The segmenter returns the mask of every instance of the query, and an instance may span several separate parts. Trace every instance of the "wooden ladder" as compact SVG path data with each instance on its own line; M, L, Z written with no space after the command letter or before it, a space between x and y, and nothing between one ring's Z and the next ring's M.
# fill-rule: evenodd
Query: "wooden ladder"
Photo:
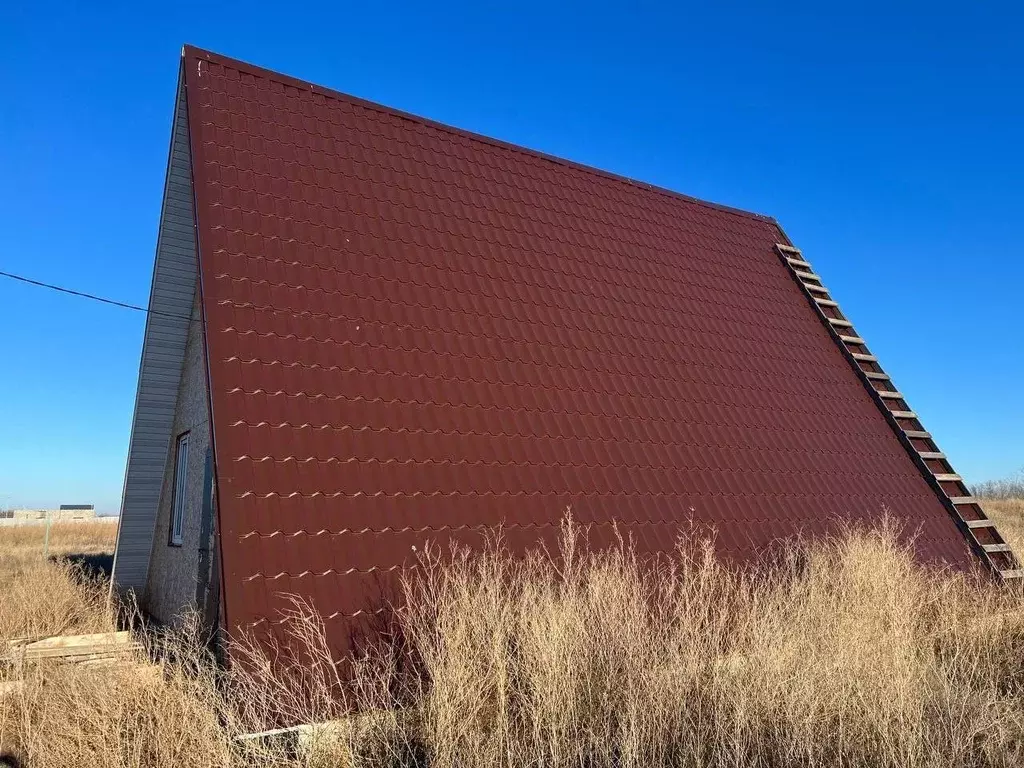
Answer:
M930 433L925 430L916 415L845 315L800 250L790 245L776 243L776 250L790 272L797 281L884 414L903 444L979 556L1003 581L1024 580L1024 568L969 490L960 475L954 471L944 453L940 451Z

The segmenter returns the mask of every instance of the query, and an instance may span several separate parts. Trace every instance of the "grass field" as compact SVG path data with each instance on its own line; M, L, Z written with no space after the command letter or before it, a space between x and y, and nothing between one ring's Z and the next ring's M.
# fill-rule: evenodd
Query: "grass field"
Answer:
M113 520L86 520L84 521L54 522L50 527L49 546L50 552L56 554L79 553L91 554L98 553L112 553L115 545L117 526ZM46 535L46 525L39 523L20 525L0 526L0 557L26 559L42 554Z
M1019 556L1024 557L1024 497L1011 497L999 499L985 499L983 506L988 516L996 522L998 529L1005 539Z
M49 557L44 557L45 525L0 526L0 581L4 584L3 598L0 602L0 640L15 637L110 631L114 623L106 603L107 584L83 567L95 556L113 554L117 525L110 522L62 522L51 525L49 540Z
M339 684L338 669L326 653L320 619L299 603L288 625L303 653L279 658L243 642L232 649L239 662L227 672L210 663L196 634L187 631L155 641L166 653L158 664L142 653L133 662L107 668L30 667L19 691L0 697L0 748L25 768L100 765L109 768L191 766L509 766L862 766L970 766L1000 768L1024 765L1024 603L1020 595L917 566L890 530L849 532L830 541L792 547L780 568L754 576L737 574L719 562L707 542L688 541L658 569L645 568L627 548L586 555L577 532L567 531L559 567L541 556L515 561L498 549L440 568L430 563L406 587L408 608L395 616L408 643L382 646L354 664L354 684ZM27 634L108 630L116 624L102 585L70 565L41 558L36 532L0 527L0 578L6 586L0 609L0 639ZM53 526L51 551L96 554L110 548L114 529L73 526ZM328 723L295 742L235 738L283 721ZM985 505L1011 536L1024 529L1024 500L1005 499ZM369 714L346 718L349 705Z

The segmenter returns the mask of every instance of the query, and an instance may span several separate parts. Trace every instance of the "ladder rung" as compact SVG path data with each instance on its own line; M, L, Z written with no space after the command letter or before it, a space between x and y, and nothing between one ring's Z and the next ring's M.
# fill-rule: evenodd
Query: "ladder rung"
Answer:
M823 285L810 283L803 283L804 287L810 292L817 293L827 296L829 292L827 288Z
M942 482L958 482L962 481L962 477L957 474L935 474L934 476L937 481Z
M931 439L931 435L929 432L921 430L905 430L904 434L907 438L918 439Z
M804 280L813 280L821 283L821 277L815 273L811 272L805 272L794 270L794 274L803 281Z
M891 379L887 374L880 372L865 372L866 377L873 380L885 381Z
M861 353L851 353L854 359L863 362L877 362L877 358L873 355Z
M962 505L977 504L978 500L972 496L961 496L957 497L949 497L949 500L955 505Z
M903 399L902 393L896 392L875 390L878 395L883 398L888 399Z
M844 319L832 318L827 318L832 325L842 327L848 327L852 328L853 324L849 321Z
M1000 571L1000 576L1004 579L1014 579L1024 577L1024 570L1016 569L1018 570L1012 570Z
M909 411L892 411L890 412L893 417L899 419L916 419L917 417L916 413L908 410Z
M801 254L802 252L797 248L793 246L777 243L776 248L786 253Z
M813 271L812 270L810 263L806 261L799 258L790 257L786 256L786 262L795 267L801 268L805 268L809 271Z
M936 460L945 459L946 455L944 453L937 451L919 451L918 454L920 458L930 460Z
M862 345L866 343L864 339L860 337L856 336L851 336L841 335L840 338L843 342L850 344L855 344Z
M986 520L973 520L965 521L966 525L971 529L988 528L994 528L995 524L990 520L984 519Z
M1001 543L1003 544L984 544L983 547L984 551L988 553L992 553L1011 552L1012 550L1009 544Z
M838 303L830 299L822 298L815 295L814 300L819 306L834 307L838 308Z

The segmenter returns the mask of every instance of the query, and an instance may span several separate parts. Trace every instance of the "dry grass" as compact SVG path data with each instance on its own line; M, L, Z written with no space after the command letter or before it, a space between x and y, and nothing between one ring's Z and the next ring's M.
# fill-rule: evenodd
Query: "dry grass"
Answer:
M725 567L706 541L683 541L677 554L654 567L637 559L628 545L589 555L570 527L558 558L511 559L498 545L480 557L464 553L430 560L405 582L407 608L396 614L403 642L384 643L354 663L351 682L329 656L320 619L299 601L286 626L300 652L295 656L249 642L235 646L233 670L219 673L205 656L195 631L165 640L172 652L154 674L117 670L36 669L22 694L0 699L0 741L30 766L367 766L631 766L1017 766L1024 761L1024 608L1020 595L915 565L893 530L848 532L830 541L791 547L773 568L744 576ZM298 747L279 739L236 741L235 736L283 720L333 724L307 731ZM345 718L349 705L368 714Z
M217 717L223 706L215 687L215 667L208 659L192 655L157 664L151 663L148 656L141 653L136 659L123 661L114 666L90 667L52 664L28 667L21 690L0 699L0 753L16 757L20 765L59 768L78 766L103 766L107 768L168 768L187 765L205 768L231 765L228 734ZM176 642L176 650L195 654L203 647L193 639L182 635Z
M215 667L202 654L203 644L193 635L181 634L172 643L179 656L175 662L152 665L147 653L110 667L64 666L54 663L28 667L18 693L0 694L0 755L15 755L23 766L61 767L102 765L110 768L227 765L227 735L216 717L221 703L214 686ZM119 620L108 600L108 582L67 558L76 555L113 554L117 525L110 522L59 522L51 525L48 558L43 555L45 525L0 526L0 580L4 584L0 605L0 656L7 638L115 631ZM13 676L0 663L0 682Z
M426 754L434 766L586 765L591 766L832 766L1018 766L1024 758L1024 607L1019 598L950 574L928 572L916 566L891 529L867 533L849 532L831 541L790 549L780 569L746 578L724 569L708 544L692 543L658 569L645 569L626 547L595 555L579 554L569 533L564 566L536 556L523 564L494 551L483 559L462 557L449 569L428 568L427 578L407 584L410 609L402 617L412 656L430 684L405 686L392 657L371 658L362 666L363 707L389 709L409 701L419 718L372 728L350 741L355 753Z
M982 499L982 505L989 517L995 521L1000 533L1018 556L1024 557L1024 497L1010 497L998 499L986 498Z
M114 631L114 619L107 605L107 582L88 574L80 567L68 562L40 561L7 571L0 576L4 580L3 595L0 601L0 643L6 638L32 637Z
M61 634L112 631L113 619L106 605L107 583L85 573L84 569L63 558L69 555L94 555L113 552L117 525L106 522L65 522L52 524L48 549L51 557L43 557L44 525L0 526L0 580L4 585L0 609L0 639L27 636L41 636Z
M112 553L116 542L117 523L102 521L82 521L80 522L53 522L50 527L49 548L50 554L81 554ZM32 523L34 524L0 526L0 558L26 558L42 554L46 529L46 524Z

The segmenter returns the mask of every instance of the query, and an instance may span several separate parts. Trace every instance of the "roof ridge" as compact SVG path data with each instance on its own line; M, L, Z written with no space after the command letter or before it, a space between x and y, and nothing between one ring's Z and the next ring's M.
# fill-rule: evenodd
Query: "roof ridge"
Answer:
M479 142L558 164L665 196L710 208L714 210L778 225L777 220L772 216L698 198L661 186L569 159L458 127L317 84L185 43L182 49L182 58L190 56L227 65L256 76L266 78L289 86L303 88L330 98L341 100L390 115L395 116Z

